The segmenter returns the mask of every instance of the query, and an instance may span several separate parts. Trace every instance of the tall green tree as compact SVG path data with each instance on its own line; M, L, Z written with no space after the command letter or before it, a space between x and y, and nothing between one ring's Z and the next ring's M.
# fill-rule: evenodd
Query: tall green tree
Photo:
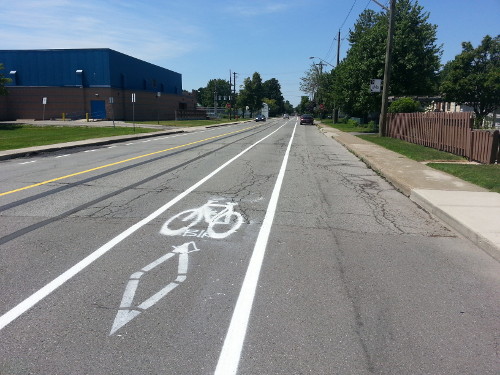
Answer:
M3 63L0 63L0 95L2 95L3 96L8 94L7 90L5 87L5 85L11 82L12 80L9 78L4 77L3 73L1 72L4 68Z
M440 66L441 46L436 45L436 34L437 26L428 23L429 13L424 11L417 1L407 0L398 0L396 6L391 85L389 89L390 95L401 96L426 95L436 94L438 87L438 71ZM366 10L360 16L349 36L350 47L345 58L335 70L334 86L334 98L344 111L352 115L363 116L371 112L380 111L381 95L369 93L370 79L383 78L388 22L388 18L385 12L376 13L371 10Z
M442 72L443 78L441 86L441 90L446 101L467 105L473 108L476 116L476 125L480 125L486 115L492 112L496 109L500 108L500 35L493 37L486 35L478 47L474 48L470 42L462 42L462 52L453 60L446 64Z
M226 80L222 79L210 79L205 88L199 88L197 91L198 97L197 99L200 104L205 107L214 107L214 101L215 99L219 106L224 106L230 101L228 97L232 95L230 83Z
M270 107L270 116L275 116L279 114L284 112L284 98L281 91L281 86L279 82L276 78L271 78L271 79L264 81L262 85L263 89L263 97L269 101L265 101Z
M263 83L261 77L259 73L255 72L252 77L253 78L248 77L244 79L243 86L239 93L237 102L239 108L244 108L248 107L251 113L252 114L261 109L264 97Z

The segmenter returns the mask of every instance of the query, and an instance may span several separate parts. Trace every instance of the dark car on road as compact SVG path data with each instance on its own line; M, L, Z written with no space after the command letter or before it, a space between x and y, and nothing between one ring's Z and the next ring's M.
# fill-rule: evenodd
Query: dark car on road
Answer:
M266 121L266 117L262 115L257 115L257 117L255 119L256 122L261 121Z
M305 114L300 116L300 124L309 124L313 125L314 123L314 119L312 115Z

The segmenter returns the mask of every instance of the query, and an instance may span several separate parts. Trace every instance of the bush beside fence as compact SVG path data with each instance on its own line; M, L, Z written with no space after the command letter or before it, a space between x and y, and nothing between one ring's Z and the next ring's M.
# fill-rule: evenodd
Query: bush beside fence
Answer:
M389 113L387 117L386 136L403 140L408 142L422 145L458 155L480 163L491 164L499 160L499 131L473 130L473 117L471 113L455 113L431 112L429 113Z

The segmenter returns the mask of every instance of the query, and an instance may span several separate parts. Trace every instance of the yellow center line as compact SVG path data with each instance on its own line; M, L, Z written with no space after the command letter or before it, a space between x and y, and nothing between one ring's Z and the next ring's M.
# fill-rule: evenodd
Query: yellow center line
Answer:
M51 183L57 181L91 172L124 163L153 155L162 153L180 148L185 147L218 138L229 135L237 133L254 128L259 125L255 125L250 127L227 133L215 136L192 142L185 144L154 152L119 161L112 163L89 169L71 174L60 177L55 178L20 188L6 192L0 193L0 196L4 196L10 194L24 190Z

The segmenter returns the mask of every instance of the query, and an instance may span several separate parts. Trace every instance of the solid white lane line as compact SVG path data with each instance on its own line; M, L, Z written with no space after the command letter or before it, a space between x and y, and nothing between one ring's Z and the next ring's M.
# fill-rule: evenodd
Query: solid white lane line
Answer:
M267 244L275 214L289 155L297 124L295 123L294 129L286 151L278 177L272 193L265 217L258 236L233 314L214 375L235 375L237 371L246 334L253 303Z
M178 202L241 156L285 126L286 123L281 126L269 134L248 147L199 181L145 218L132 226L99 248L75 265L53 280L0 317L0 330L31 308L73 277L109 251L115 246L144 226L162 214L168 209Z

